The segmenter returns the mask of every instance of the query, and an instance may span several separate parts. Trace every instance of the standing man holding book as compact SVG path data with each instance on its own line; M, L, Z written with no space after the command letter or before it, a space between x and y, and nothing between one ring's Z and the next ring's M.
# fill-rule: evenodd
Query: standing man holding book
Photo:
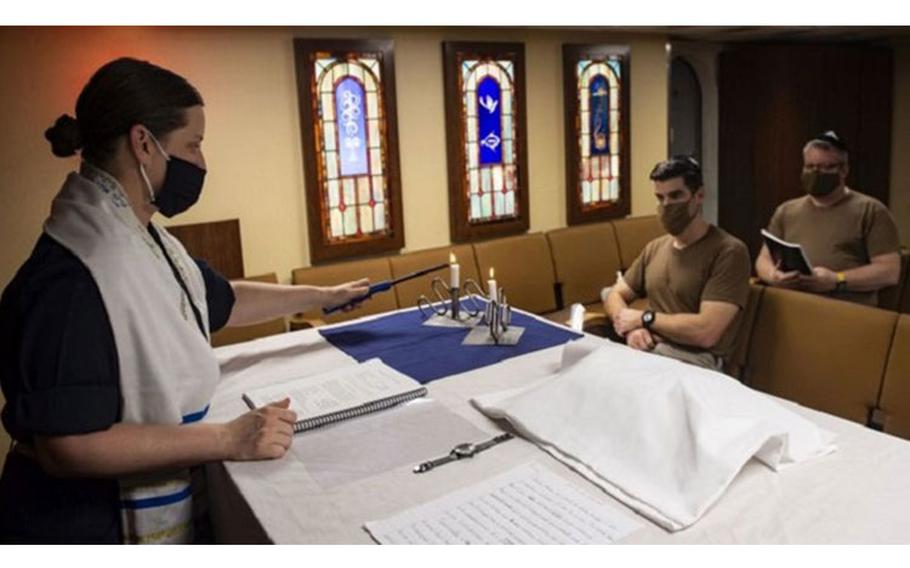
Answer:
M801 245L813 267L812 275L801 275L795 270L787 271L776 263L765 244L755 262L756 274L769 285L807 291L877 307L879 290L898 283L900 269L899 240L897 228L890 212L881 202L847 187L846 180L849 170L847 145L831 130L811 139L803 149L802 185L807 195L784 202L777 208L770 221L768 231L780 239Z
M704 192L701 169L694 159L685 156L672 158L657 164L651 173L661 222L668 234L651 241L612 289L604 302L607 315L611 318L613 331L631 347L656 353L711 369L721 369L723 358L729 355L748 299L750 264L747 248L741 241L705 221L702 215ZM628 304L641 296L649 300L649 309L642 311L629 308Z

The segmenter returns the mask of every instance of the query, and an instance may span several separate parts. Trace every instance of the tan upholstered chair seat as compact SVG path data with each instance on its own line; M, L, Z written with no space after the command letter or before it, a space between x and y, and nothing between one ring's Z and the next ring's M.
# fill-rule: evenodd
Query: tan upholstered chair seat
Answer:
M752 335L748 357L751 385L756 388L816 409L862 423L866 422L868 411L876 405L897 313L809 294L768 287L763 293Z
M879 406L884 417L884 431L910 440L910 315L901 315L892 341Z

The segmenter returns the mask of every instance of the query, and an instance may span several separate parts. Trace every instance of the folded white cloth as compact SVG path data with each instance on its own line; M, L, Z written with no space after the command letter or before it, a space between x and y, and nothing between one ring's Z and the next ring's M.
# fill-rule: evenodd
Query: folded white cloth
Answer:
M475 406L490 417L508 419L519 432L619 500L668 530L676 531L695 523L722 494L747 461L754 457L774 470L835 451L834 434L820 428L763 394L747 388L726 375L612 343L579 341L566 345L561 372L555 377L525 388L489 394L471 400Z

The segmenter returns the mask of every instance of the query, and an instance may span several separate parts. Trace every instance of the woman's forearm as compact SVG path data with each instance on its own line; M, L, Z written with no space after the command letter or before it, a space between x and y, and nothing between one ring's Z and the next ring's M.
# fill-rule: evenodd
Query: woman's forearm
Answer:
M178 469L209 462L223 460L229 458L229 434L224 424L164 425L148 425L117 423L107 430L87 434L53 437L36 437L35 445L38 461L49 474L61 477L113 478L148 472Z
M44 470L49 474L60 477L110 478L177 469L217 461L275 459L284 456L293 441L293 426L297 419L296 413L289 409L290 398L253 409L225 424L199 424L183 425L118 423L106 430L84 434L61 436L35 436L36 457Z
M227 326L251 325L299 312L303 312L325 306L332 301L332 289L322 287L302 285L283 285L241 281L236 281L231 283L235 296L235 302Z

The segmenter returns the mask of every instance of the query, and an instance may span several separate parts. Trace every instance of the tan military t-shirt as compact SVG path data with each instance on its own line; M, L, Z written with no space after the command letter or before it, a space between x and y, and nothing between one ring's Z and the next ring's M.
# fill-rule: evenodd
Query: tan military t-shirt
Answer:
M659 313L675 314L682 313L699 313L701 301L719 301L734 304L740 307L740 311L714 347L709 351L720 357L728 357L742 320L742 312L748 300L751 263L747 248L743 242L712 225L704 237L680 250L673 246L674 236L664 235L648 243L623 276L626 283L639 297L648 297L650 308Z
M786 241L801 244L812 266L824 267L834 271L842 271L869 264L872 257L901 250L897 228L889 211L880 201L851 189L846 197L831 207L823 208L815 206L809 195L784 202L776 210L768 226L770 232ZM877 292L848 292L830 293L830 296L877 307L878 299Z

